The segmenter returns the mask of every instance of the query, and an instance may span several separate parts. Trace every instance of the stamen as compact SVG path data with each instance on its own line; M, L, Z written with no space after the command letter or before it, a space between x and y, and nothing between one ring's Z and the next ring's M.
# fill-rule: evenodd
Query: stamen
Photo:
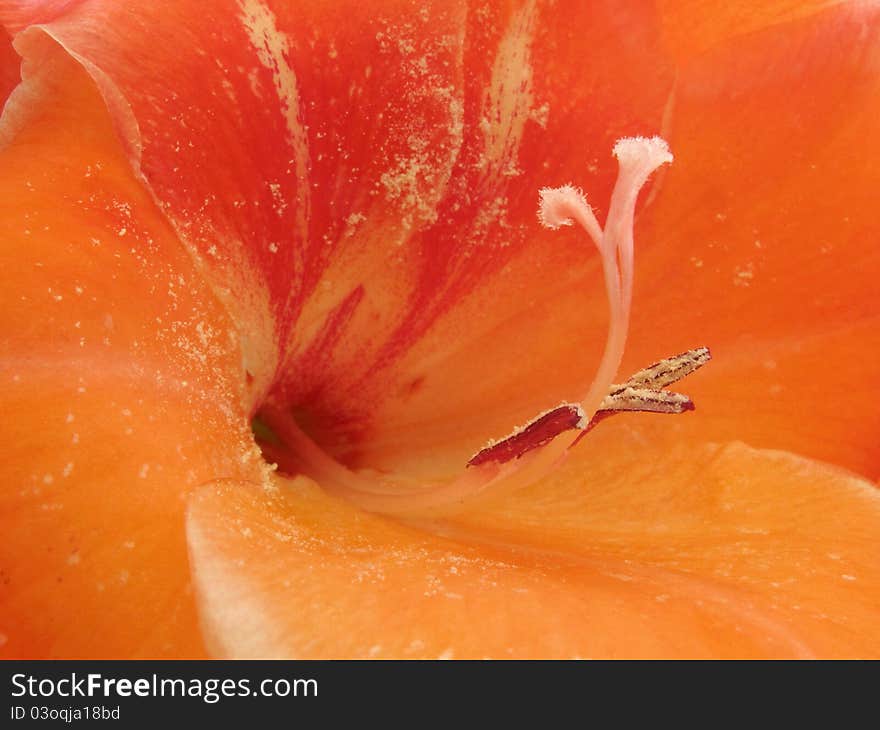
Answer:
M528 451L544 445L561 433L568 430L585 428L588 421L580 405L564 403L541 414L525 426L520 428L503 440L491 443L482 449L468 461L467 466L475 466L490 462L506 463Z
M657 137L651 138L636 137L619 140L612 151L619 163L619 174L613 191L605 229L601 229L595 216L581 191L571 185L540 189L538 217L542 225L553 230L576 223L584 230L596 245L601 255L609 309L609 327L604 350L597 372L589 388L579 402L584 413L596 414L609 392L622 358L628 332L633 278L633 229L636 199L641 188L655 169L673 159L666 142ZM554 436L575 427L565 425L564 419L542 421L547 414L541 414L503 440L490 444L470 459L469 466L494 461L502 463L548 443ZM524 436L533 432L541 420L542 441L538 442ZM551 424L560 428L555 435L547 437ZM663 398L654 394L654 400Z
M695 408L693 402L685 395L669 391L646 388L638 388L626 387L606 397L599 411L634 411L678 414Z
M701 347L657 362L637 372L624 383L612 386L593 417L587 422L579 405L565 403L540 415L505 439L490 443L471 458L468 467L491 462L505 463L547 443L562 432L575 429L583 431L570 446L575 446L585 434L610 415L621 412L645 412L679 414L696 409L689 396L662 389L700 368L712 358L708 348Z
M587 234L600 252L609 309L609 329L597 373L580 401L562 404L537 416L505 438L489 444L470 459L467 470L452 481L430 481L351 470L328 455L299 428L290 411L266 406L261 413L288 453L290 471L301 472L317 479L326 490L372 511L406 515L431 514L450 509L477 495L525 486L547 473L595 424L616 413L627 411L682 413L695 407L688 397L663 388L702 366L711 358L708 349L700 348L660 361L640 371L621 384L613 384L623 353L628 331L633 281L633 227L637 194L654 170L673 159L665 142L658 138L637 138L621 139L612 150L619 163L619 174L611 198L604 231L581 191L571 185L540 190L539 221L550 230L577 223ZM561 433L573 430L579 432L569 440L556 439Z
M683 378L701 367L711 359L710 350L706 347L700 347L659 361L639 371L629 378L621 387L646 387L656 389L663 388Z
M664 164L671 163L673 159L666 142L658 137L649 138L637 137L620 139L612 150L619 163L619 174L613 190L600 248L607 282L611 278L616 279L613 286L607 286L611 317L605 352L590 390L581 402L592 412L609 387L621 361L628 331L632 293L634 257L633 232L636 200L639 192L652 172Z

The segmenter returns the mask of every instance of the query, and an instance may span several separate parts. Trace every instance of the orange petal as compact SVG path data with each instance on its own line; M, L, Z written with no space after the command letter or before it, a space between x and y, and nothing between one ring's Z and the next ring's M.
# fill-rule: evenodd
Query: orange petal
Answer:
M809 456L832 460L871 475L880 473L877 420L863 404L874 386L870 373L880 367L880 349L876 334L876 283L880 273L880 226L875 203L877 141L880 137L880 66L875 62L880 44L880 15L876 8L841 7L726 43L681 70L669 135L677 159L664 178L664 188L640 221L636 238L645 244L639 253L632 330L625 368L635 368L656 357L658 344L673 352L698 344L712 346L715 360L694 390L700 418L715 436L792 449ZM713 427L713 413L724 421Z
M875 656L880 652L877 605L880 570L877 547L880 494L875 485L842 470L784 452L754 449L740 442L699 447L680 441L657 428L633 430L622 419L595 437L571 463L546 482L458 518L456 532L489 541L509 541L543 551L617 558L625 564L620 579L638 582L638 568L677 572L696 580L699 586L689 600L697 605L719 603L741 616L739 632L761 640L786 635L794 642L785 649L764 649L768 655ZM672 635L678 641L687 631L683 628Z
M131 171L115 137L103 103L84 71L46 37L32 36L24 82L9 100L0 130L5 145L0 153L0 289L5 294L0 316L4 355L0 367L0 441L7 449L0 467L0 630L3 655L22 657L198 656L203 650L190 590L182 511L186 494L201 481L231 474L258 476L258 456L251 451L240 380L240 356L223 310L197 274L193 262Z
M144 168L160 198L191 228L222 230L211 208L194 212L179 201L173 160L186 156L189 191L211 183L222 198L237 192L213 171L216 139L236 138L236 147L251 148L250 129L278 130L278 88L269 94L273 104L255 103L231 60L256 49L235 39L262 17L266 43L294 39L279 74L293 73L307 132L311 188L309 245L294 257L304 268L259 254L272 300L294 342L275 398L296 406L301 419L324 446L348 463L390 469L450 471L484 442L565 397L588 376L604 323L604 307L579 242L537 234L531 217L536 186L584 177L583 149L597 173L586 187L600 206L613 169L602 158L614 135L659 127L671 79L653 14L613 5L572 12L563 30L548 7L495 5L465 14L460 6L427 7L413 26L406 2L380 8L299 8L310 20L289 17L290 8L254 3L223 38L179 40L201 25L176 22L203 7L181 2L172 15L141 7L145 28L164 28L160 45L115 5L92 1L56 20L52 31L105 70L132 101L154 163ZM666 119L678 160L638 234L640 267L629 368L696 344L747 346L740 338L743 312L753 312L749 333L768 341L803 327L831 328L870 310L870 287L878 267L870 207L871 157L858 152L874 134L875 73L861 59L876 33L876 13L850 7L795 13L784 3L736 13L747 39L711 37L712 54L678 49L683 65ZM247 111L248 131L210 83L185 93L203 97L205 134L192 140L193 121L176 113L180 100L146 92L180 67L179 47L193 50L188 63L219 88L231 83ZM451 94L456 104L414 103L425 85L413 84L410 56L427 64L431 90ZM109 24L156 63L132 68L112 36L97 38L95 27ZM683 11L704 25L712 14L670 3L662 12L665 28L680 27ZM421 170L408 197L391 184L390 171ZM272 217L247 234L247 250L275 237ZM427 129L436 155L423 160L409 146ZM263 175L277 160L262 163L263 136L249 158ZM204 42L216 44L206 56L231 62L205 69ZM355 85L366 55L375 60L368 79ZM281 216L287 243L299 252L289 221ZM681 240L698 242L682 267ZM281 187L283 200L302 202L300 191ZM513 104L505 88L519 88L527 102ZM444 38L464 37L463 51L452 51ZM400 222L419 217L416 203L430 213L419 225ZM822 243L806 246L822 223ZM238 251L237 234L220 238ZM396 254L401 225L409 237ZM853 123L841 124L844 109L852 110ZM865 435L859 419L844 425ZM40 20L58 15L51 2ZM462 128L452 118L460 100ZM365 132L362 118L381 120ZM182 134L194 145L176 149ZM340 114L355 103L362 114ZM589 44L589 65L578 62ZM324 51L330 63L312 63Z
M667 42L675 57L681 61L685 61L721 43L774 26L783 25L795 20L815 14L832 5L838 4L842 0L775 0L758 3L733 3L721 1L691 0L664 0L659 4Z
M280 345L286 338L306 274L307 178L308 159L294 73L288 67L286 42L277 36L271 11L251 11L233 2L209 6L199 2L121 4L97 1L58 5L54 3L5 3L5 23L19 31L34 21L88 69L101 91L135 172L142 175L173 226L210 277L242 334L245 365L253 376L257 398L274 374Z
M262 657L723 657L880 656L877 534L880 527L880 497L871 485L842 471L780 452L754 450L741 444L662 451L642 448L634 456L613 445L598 459L581 458L559 475L519 496L434 528L436 535L363 513L327 496L305 478L267 490L236 482L207 486L191 500L187 527L197 591L209 649L217 656Z
M189 544L195 558L202 606L216 653L251 654L295 653L314 655L495 654L552 655L570 652L595 655L809 655L880 654L871 628L876 622L878 572L872 540L877 531L876 495L857 479L791 456L755 452L743 446L681 450L646 449L637 438L651 431L612 423L596 433L606 439L584 448L569 472L494 510L489 508L442 528L457 537L439 538L340 506L302 481L295 491L274 495L240 486L209 489L191 503ZM90 87L72 84L65 124L50 115L27 117L31 129L4 153L7 173L10 237L8 279L2 282L12 302L1 330L17 332L10 381L24 389L10 392L7 443L21 444L23 457L10 466L12 490L4 497L3 526L12 537L3 561L14 565L2 616L13 617L6 650L16 654L89 654L106 652L155 654L181 647L189 654L199 651L191 602L179 595L186 583L182 539L172 528L180 523L179 504L195 482L224 475L234 480L260 477L259 470L246 467L248 437L242 423L250 402L239 408L238 350L222 341L230 326L217 302L198 282L186 252L172 244L175 237L128 174L123 155L114 148L111 161L94 154L105 151L112 132L106 115L98 114ZM756 35L733 50L719 47L710 60L683 70L672 133L675 149L698 174L688 179L669 177L653 211L643 221L642 237L658 242L647 257L649 280L660 283L651 290L633 358L635 367L668 352L649 349L683 340L683 345L731 343L742 356L743 368L726 370L729 379L749 373L783 335L790 336L792 360L784 367L793 396L784 403L789 408L814 392L815 378L803 365L824 364L820 348L833 344L849 357L857 355L856 343L869 342L868 361L878 350L864 328L873 314L870 296L877 271L877 254L864 245L877 234L867 184L874 180L864 145L853 145L871 132L875 85L872 64L861 64L857 55L873 48L875 23L820 23L811 18L780 35L775 30ZM453 196L448 205L467 203L468 216L412 234L401 268L405 276L383 272L400 262L388 258L389 244L375 248L382 256L358 258L357 247L368 247L386 228L383 219L369 235L355 233L335 269L318 253L300 270L295 245L284 250L297 265L277 267L262 249L230 273L239 291L255 295L241 305L252 315L254 335L272 342L247 347L248 362L276 346L274 326L281 322L293 338L295 314L307 311L306 294L322 275L333 295L315 297L312 311L299 319L305 351L292 353L302 359L312 341L332 350L332 358L314 358L316 372L294 368L290 372L308 373L308 390L281 391L279 395L306 406L318 429L339 429L326 439L350 461L382 466L434 443L441 461L467 444L458 431L470 428L468 439L485 427L483 412L515 400L508 411L490 418L502 419L576 376L582 355L601 326L602 311L578 290L570 291L562 284L583 284L590 271L589 265L571 266L581 250L561 248L549 262L522 222L532 215L534 180L511 174L516 183L501 181L507 168L498 168L484 189L462 142L459 176L453 166L443 184L461 181L460 199ZM177 226L196 226L187 236L204 255L218 230L233 236L220 241L225 251L238 252L240 239L262 246L281 223L260 218L258 230L236 227L236 205L225 219L205 194L219 163L186 124L214 126L208 105L193 109L180 99L160 96L167 86L161 72L148 78L124 64L114 66L113 79L133 91L152 87L155 99L137 98L141 121L159 117L157 133L143 137L159 151L143 169L168 185L168 194L184 212ZM611 109L615 102L588 85L572 84L577 91L568 97L551 72L549 130L560 134L552 141L535 121L525 128L540 141L523 142L519 159L532 172L576 141L577 121L588 119L593 110L582 103L599 99ZM526 10L494 7L480 41L467 51L478 57L489 47L508 69L522 52L515 23L528 21ZM719 221L715 203L739 204L737 223L703 263L705 278L666 276L670 270L681 274L681 240L702 241ZM94 20L114 11L111 4L85 3L82 10L57 22L56 32L70 31L69 42L86 38L103 62L125 54L96 40ZM484 90L491 99L493 65L483 61L474 77L451 78L452 87L465 89L466 139L479 138L479 116L466 113L478 108ZM559 38L543 37L534 68L572 74L581 73L565 66L582 46L566 29ZM614 130L608 119L619 119L621 126L659 118L658 97L665 99L665 86L658 82L642 108L598 112L591 124ZM833 431L841 437L858 428L856 446L827 452L864 465L865 421L857 411L839 416ZM754 221L776 234L781 212L792 211L779 234L780 246L749 268ZM74 447L88 439L84 484L58 489L58 499L47 499L45 490L61 479L74 479L81 464L57 446L68 434ZM730 421L747 436L765 439L786 427L786 417L764 418L756 431L754 413L742 408ZM832 250L841 253L827 266L828 256L803 255L803 242L813 240L816 220L830 223ZM198 145L196 152L184 151L190 192L175 187L173 131ZM761 74L772 57L798 80L811 79L812 87L780 88ZM61 426L72 404L81 404L89 426L76 442ZM150 416L174 423L168 431L144 433L136 448L126 449L127 418L144 432L151 427ZM406 34L396 24L386 69L402 69L399 57L407 55ZM98 75L114 113L117 131L131 132L113 85ZM148 533L145 557L127 563L123 551L137 530ZM870 367L848 364L857 381L848 402L857 403L869 382ZM210 73L214 90L223 93L223 69L214 71L210 52L192 67ZM34 31L18 40L35 62L45 62L38 51L45 39ZM836 66L827 63L827 49L847 39L860 39ZM356 122L349 119L330 131L365 148ZM55 587L71 575L74 608L52 601ZM597 67L600 81L621 67L619 49L611 42L606 64ZM281 100L286 88L264 63L258 79ZM254 3L249 28L256 33L269 22L292 23L287 17L252 16L266 6ZM401 131L390 144L388 159L412 162ZM769 282L804 287L796 307L781 287L760 286L760 277L766 274ZM65 233L78 232L69 252L59 251L55 229L62 220ZM148 481L136 495L149 497L144 504L118 486L142 477ZM94 291L94 301L57 312L52 307ZM802 433L825 433L815 426L826 410L807 413ZM105 534L94 544L71 532L71 524ZM428 129L452 109L434 105L425 113ZM261 146L257 168L276 172L276 160ZM790 163L798 158L817 162L816 180L802 166L796 175ZM34 553L34 544L52 548L28 564L14 562L19 554ZM396 213L405 212L407 196L394 196L386 184L383 188ZM471 240L485 210L494 232ZM179 39L194 25L180 22L167 35L179 49ZM85 328L84 357L77 362L71 354L79 345L76 323ZM285 200L300 200L300 180L289 179ZM217 125L228 132L242 126L230 111ZM128 46L147 59L151 50L144 36ZM509 254L503 223L512 223L518 237ZM109 178L94 188L81 181L96 170ZM96 231L102 253L87 257L87 241ZM473 616L502 616L495 626L473 625ZM719 400L737 391L721 385L705 390ZM242 71L235 69L233 88L248 95ZM814 337L807 360L800 359L800 339ZM852 108L855 120L843 126L835 112ZM493 165L513 160L501 140L496 140L501 150ZM760 346L740 335L743 327L761 334ZM611 493L595 501L587 487L592 483ZM285 208L279 216L289 237L292 211ZM183 284L181 292L159 294L171 280ZM508 198L501 217L491 204L502 194ZM269 128L278 128L279 105L271 106ZM207 325L219 349L213 354L204 339ZM513 122L541 111L515 108ZM57 133L78 125L87 139ZM234 34L211 41L239 48ZM639 451L639 460L619 450L621 442ZM541 307L558 317L546 330ZM769 109L779 110L779 119L762 127ZM404 18L406 7L393 6L388 17ZM780 154L780 139L790 143L794 156ZM307 285L295 277L306 269L315 279ZM170 526L167 535L148 527L157 521ZM274 71L284 77L287 69L274 55ZM643 471L648 454L654 454L655 471ZM488 534L500 543L490 548L478 542ZM258 186L268 180L245 173L245 180ZM79 610L88 617L85 623L67 620ZM137 210L129 233L127 204ZM400 595L410 599L411 607L400 613ZM118 242L135 235L142 248ZM548 371L561 378L558 384L545 384ZM464 575L447 569L450 565L469 566ZM388 108L405 117L409 104ZM731 143L749 129L748 143ZM631 27L614 39L632 40ZM345 60L354 66L364 54L355 54ZM799 215L808 202L813 219ZM641 57L643 43L634 43L634 56ZM268 200L265 188L250 200ZM66 547L71 542L85 545L84 552ZM134 138L126 137L131 155L136 152ZM249 168L250 158L228 166ZM838 525L846 525L853 533L842 537ZM575 339L567 336L574 322L579 329ZM165 550L170 557L166 564L155 557ZM523 626L537 632L522 640ZM181 11L195 12L196 5L179 5ZM356 586L358 568L367 587ZM79 566L87 569L78 574L62 572ZM443 74L443 87L458 67ZM405 396L421 393L421 400L405 401ZM668 78L668 69L659 70L659 82ZM118 406L119 415L98 415ZM386 633L376 627L384 623L395 629ZM4 118L14 125L19 110ZM346 636L339 636L339 626L351 627ZM167 62L167 48L154 51ZM432 184L437 210L444 210ZM203 400L187 388L210 394ZM694 298L713 306L693 307ZM363 643L376 635L385 643ZM298 52L313 53L305 41ZM418 186L416 204L427 191ZM586 15L570 27L584 27ZM317 215L319 233L327 222ZM731 174L719 183L718 170ZM854 233L842 224L855 220ZM650 21L643 36L653 38ZM162 100L158 114L149 106ZM261 35L264 45L277 36ZM324 174L339 168L328 162ZM854 219L842 211L855 207ZM493 108L503 117L505 104ZM125 263L114 269L117 254ZM596 632L585 636L584 623ZM459 409L462 420L448 417ZM491 135L485 149L495 149ZM601 464L590 466L590 454ZM376 280L366 275L380 269ZM513 550L508 541L525 546ZM823 195L830 181L833 193ZM120 530L105 529L107 521ZM268 303L260 298L269 289ZM46 62L44 70L58 72Z
M698 375L688 379L686 389L697 405L698 412L691 417L656 424L674 432L682 443L742 439L753 445L792 451L808 457L834 463L874 479L880 478L880 410L869 405L874 398L876 374L880 368L880 320L876 317L816 335L787 337L772 341L726 344L713 348L714 362Z
M558 8L533 2L457 3L396 1L328 4L266 2L222 3L126 4L92 0L58 12L51 3L7 3L6 18L16 29L28 25L28 13L38 12L48 31L87 64L100 84L132 156L178 230L205 262L241 330L248 334L244 354L260 388L274 377L276 347L283 355L274 400L300 408L328 448L353 451L376 425L378 409L416 380L429 389L418 365L397 366L439 320L490 279L498 307L472 301L466 319L479 315L492 327L509 315L500 304L540 295L588 257L579 243L540 236L534 217L536 189L591 168L590 192L605 202L616 170L607 153L621 134L657 131L672 81L671 69L663 61L655 13L610 2L566 9L562 24ZM447 325L421 349L429 352L471 340L470 329ZM590 381L583 368L569 365L569 380ZM530 397L516 399L517 413L533 414ZM494 424L485 424L468 449L493 434ZM554 354L541 362L554 370L560 361ZM544 242L559 252L547 257ZM546 274L532 276L536 262ZM317 342L326 356L314 357Z

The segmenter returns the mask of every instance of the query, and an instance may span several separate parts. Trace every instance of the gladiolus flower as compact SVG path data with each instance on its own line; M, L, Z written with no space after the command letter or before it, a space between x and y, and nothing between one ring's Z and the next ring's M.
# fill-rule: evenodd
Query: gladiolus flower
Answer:
M3 255L0 376L5 454L0 472L0 652L15 657L524 657L591 656L783 657L880 656L879 416L871 401L880 357L876 207L880 10L862 4L584 3L382 0L378 2L2 0L0 159Z

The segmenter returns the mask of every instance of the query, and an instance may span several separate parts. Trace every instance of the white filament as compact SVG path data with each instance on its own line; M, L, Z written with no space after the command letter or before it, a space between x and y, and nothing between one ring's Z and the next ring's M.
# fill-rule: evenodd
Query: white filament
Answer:
M580 401L584 413L591 416L597 411L613 383L621 362L628 333L633 284L633 230L636 200L639 192L653 171L673 159L666 142L658 137L620 139L612 150L620 166L604 229L599 224L582 191L570 185L540 189L538 217L543 226L552 229L577 224L586 232L600 253L609 308L609 326L602 357L595 376ZM266 408L262 415L294 456L298 470L316 479L325 490L355 503L367 510L392 514L415 515L453 509L464 501L487 491L525 486L543 475L555 465L576 438L557 439L504 464L490 463L467 469L459 478L446 482L427 482L401 478L381 479L352 471L328 455L301 430L287 410Z

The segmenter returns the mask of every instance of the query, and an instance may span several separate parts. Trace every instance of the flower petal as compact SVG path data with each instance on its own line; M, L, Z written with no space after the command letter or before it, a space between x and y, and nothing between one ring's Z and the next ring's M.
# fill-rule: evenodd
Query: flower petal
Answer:
M647 244L640 250L630 342L624 369L638 367L655 357L658 341L672 352L699 344L711 345L715 362L696 381L715 382L710 391L697 386L693 393L703 422L716 438L730 438L733 431L750 443L790 449L811 457L833 460L872 476L880 473L876 417L863 404L874 387L871 372L880 367L880 353L876 333L876 283L880 273L880 220L876 214L877 142L880 137L880 11L858 4L837 7L724 44L680 70L669 136L677 158L664 179L664 189L640 221L636 236ZM713 427L713 413L725 421Z
M433 397L408 406L426 418L445 387L441 373L424 374L424 357L473 342L476 327L499 362L520 360L522 336L497 342L489 332L511 314L503 305L547 297L572 268L586 269L582 247L539 234L534 218L536 189L592 168L591 194L605 202L616 170L607 155L618 136L657 132L673 78L662 60L658 20L650 9L623 8L615 1L568 9L561 24L557 8L527 0L518 3L410 2L319 4L248 1L205 4L191 0L173 5L92 1L73 5L44 27L87 65L102 87L133 158L175 226L204 261L242 333L256 400L280 367L273 399L297 407L325 446L353 462L373 445L359 443L387 422L380 410L415 382ZM499 397L504 428L485 422L460 442L469 451L534 414L533 396L522 389L512 404ZM530 355L550 368L568 362L562 381L580 386L590 381L589 366L534 351ZM7 20L20 28L29 21L15 2L7 4ZM459 383L474 379L462 358L450 360ZM525 317L529 336L541 336L547 323ZM315 344L331 339L331 358L314 358ZM548 386L538 406L544 408L555 387ZM474 404L473 392L453 400ZM558 318L553 331L573 325Z
M242 400L240 355L223 309L202 281L190 257L130 169L100 97L84 71L44 35L36 34L21 42L30 60L0 122L0 289L5 293L0 319L4 355L0 361L0 441L6 450L0 468L0 605L1 652L18 657L198 656L203 651L191 594L182 513L185 495L199 482L231 473L258 479L260 456L253 451Z
M295 75L289 67L287 42L278 36L273 14L260 3L218 3L182 2L173 4L97 2L70 3L5 3L5 22L16 30L37 22L90 72L101 90L135 171L145 178L165 214L208 272L242 335L244 353L257 397L274 374L280 345L285 341L305 273L308 152L306 148ZM265 9L249 13L251 5Z
M664 0L660 4L667 43L677 59L684 61L732 39L813 15L844 0L765 0L760 3L732 3L721 0L716 1L696 0Z
M262 250L252 262L223 269L220 278L257 270L256 279L223 285L238 293L267 287L269 300L226 303L252 311L246 333L265 333L268 320L290 344L275 398L295 406L308 431L346 464L450 473L491 436L502 434L578 388L605 323L601 295L590 296L591 268L578 245L547 239L530 224L536 187L584 176L583 148L600 174L587 187L602 201L614 166L598 164L614 136L658 126L672 76L658 45L660 19L681 68L667 124L678 159L654 212L642 220L630 368L702 342L747 352L742 313L760 352L783 333L832 329L870 309L870 287L878 269L870 195L873 172L863 145L875 137L876 64L863 62L876 36L876 11L851 6L821 10L782 3L738 13L735 42L717 30L714 13L666 3L661 18L613 4L571 14L563 29L547 9L530 3L481 9L426 6L416 15L407 4L326 8L250 3L211 7L237 20L211 39L188 35L201 24L177 21L205 11L200 3L180 3L171 15L140 5L87 2L70 11L48 3L38 17L6 15L14 25L56 17L51 31L96 68L122 131L126 116L113 101L114 88L130 102L143 146L143 170L170 215L197 249ZM279 149L289 149L290 139L307 140L309 233L302 241L290 216L300 216L306 190L297 177L272 188ZM682 11L713 29L699 47L685 48L669 29L683 28ZM249 368L265 380L277 338L244 345ZM182 65L198 70L199 85L179 97L158 93ZM254 229L251 201L269 209L276 192L289 204L279 219L259 217ZM248 160L217 161L218 138L248 151ZM806 452L863 469L864 456L813 450ZM132 48L153 62L136 67L128 62ZM866 439L860 415L843 425ZM241 75L249 68L266 77L255 87ZM698 242L682 266L680 241ZM744 437L757 438L754 419L743 419ZM278 239L280 259L259 248ZM814 424L831 416L830 408L813 411ZM159 44L140 27L162 30ZM201 98L199 109L184 107L185 98ZM228 204L202 206L215 193ZM505 94L519 88L522 104ZM589 65L579 62L589 41ZM173 170L185 161L185 181ZM424 71L431 83L413 83Z
M657 423L668 428L684 443L746 439L752 444L791 451L848 468L873 479L880 479L880 450L877 439L880 429L880 412L869 405L875 398L875 380L880 364L880 318L874 317L849 326L842 326L821 334L781 338L776 341L721 345L713 348L714 360L711 367L688 381L688 393L698 405L698 413L695 418L676 419L675 423Z
M632 443L632 452L606 438L599 459L579 458L553 479L444 525L433 525L435 534L364 513L331 498L304 477L269 490L235 482L207 486L190 500L188 534L197 591L209 648L216 657L527 657L531 656L644 657L726 657L878 656L880 648L877 632L880 574L875 541L880 523L880 493L871 485L842 471L784 453L755 450L741 444L665 450Z
M5 31L0 28L0 109L5 104L6 100L11 92L20 80L20 58L13 48L11 39Z
M308 362L306 348L295 354L277 398L296 405L299 419L322 446L349 465L436 475L456 472L488 438L503 435L565 396L572 398L590 381L607 325L604 303L596 312L583 312L583 298L569 284L578 277L601 290L601 272L595 270L596 254L574 236L552 236L535 224L536 191L547 184L590 175L589 194L606 205L617 168L609 153L617 136L657 130L672 80L658 49L656 22L651 13L604 3L566 9L566 23L561 25L555 7L527 2L471 6L459 34L463 37L462 132L460 147L436 207L437 221L412 232L404 245L390 252L371 243L363 258L329 276L338 302L345 292L365 289L362 303L335 340L332 362ZM338 320L324 307L310 316L319 330ZM536 372L554 372L554 378L536 377Z

